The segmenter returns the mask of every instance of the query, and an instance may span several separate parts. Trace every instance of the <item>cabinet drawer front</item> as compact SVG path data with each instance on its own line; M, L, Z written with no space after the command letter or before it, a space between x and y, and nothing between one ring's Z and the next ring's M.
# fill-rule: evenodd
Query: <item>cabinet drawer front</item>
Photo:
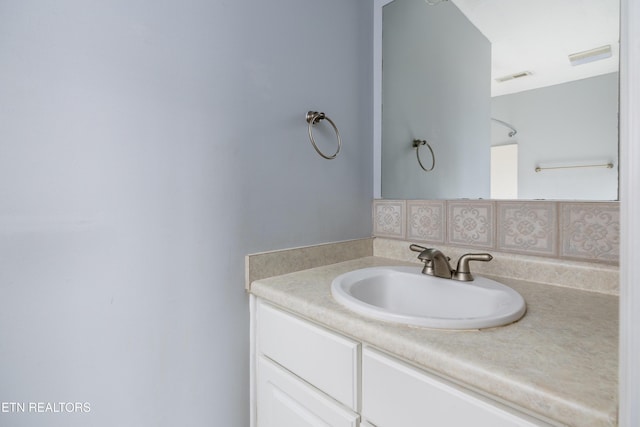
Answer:
M293 373L352 409L358 411L358 395L359 373L358 367L359 351L359 343L289 314L260 301L257 308L257 342L258 352L267 356Z
M412 426L420 427L425 426L452 427L467 426L482 427L545 426L549 425L535 419L452 383L412 367L402 362L369 348L364 348L362 354L362 417L379 427Z
M308 426L359 427L359 415L347 409L263 356L259 356L258 361L258 374L257 378L258 394L258 427L304 427Z

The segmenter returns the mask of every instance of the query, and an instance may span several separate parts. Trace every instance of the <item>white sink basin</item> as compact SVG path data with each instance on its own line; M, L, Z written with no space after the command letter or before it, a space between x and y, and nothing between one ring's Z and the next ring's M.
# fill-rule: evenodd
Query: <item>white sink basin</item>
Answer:
M494 327L504 325L517 321L525 314L526 306L524 299L519 293L507 286L490 279L476 276L473 282L464 282L421 274L421 267L372 267L353 271L336 277L332 284L332 295L337 301L349 309L360 314L381 320L440 329L476 329Z

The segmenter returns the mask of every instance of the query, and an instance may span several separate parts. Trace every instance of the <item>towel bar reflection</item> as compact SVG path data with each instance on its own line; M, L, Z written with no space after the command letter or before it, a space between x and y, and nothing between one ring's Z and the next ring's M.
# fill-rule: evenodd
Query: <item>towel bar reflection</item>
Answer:
M308 124L308 134L311 142L314 148L318 154L324 158L329 160L333 159L337 156L340 151L342 145L340 135L337 127L333 121L327 116L322 112L312 111L308 111L306 116L306 120ZM320 150L316 144L312 131L312 127L320 122L326 119L330 123L334 130L337 138L337 149L334 154L330 155L326 155Z
M553 166L546 166L540 165L535 168L535 172L540 172L543 170L561 169L582 168L613 168L613 163L609 162L608 163L586 164L561 165Z
M432 148L426 140L414 139L412 145L412 147L416 149L416 154L418 162L420 166L425 172L429 172L433 170L435 166L435 156ZM429 150L431 155L432 161L431 167L427 169L423 164L420 157L420 146L426 145Z

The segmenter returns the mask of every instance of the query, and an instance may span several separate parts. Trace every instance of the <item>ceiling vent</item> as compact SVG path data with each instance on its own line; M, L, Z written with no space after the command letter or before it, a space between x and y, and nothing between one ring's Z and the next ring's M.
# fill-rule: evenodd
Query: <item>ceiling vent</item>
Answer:
M612 56L611 47L610 45L600 47L568 55L568 57L572 66L575 66L608 58Z
M521 78L532 75L533 74L529 71L521 71L523 72L519 72L505 76L501 77L495 79L497 82L502 83L507 81L516 79Z

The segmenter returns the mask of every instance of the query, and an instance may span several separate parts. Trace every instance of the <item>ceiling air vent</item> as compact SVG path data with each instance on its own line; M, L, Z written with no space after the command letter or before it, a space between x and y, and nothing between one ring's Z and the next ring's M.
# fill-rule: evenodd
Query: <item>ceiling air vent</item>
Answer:
M596 61L599 60L608 58L612 56L611 47L610 45L606 45L597 48L568 55L571 65L574 66Z
M529 76L532 74L530 71L521 71L523 72L519 72L505 76L501 77L495 79L497 82L502 83L507 81Z

